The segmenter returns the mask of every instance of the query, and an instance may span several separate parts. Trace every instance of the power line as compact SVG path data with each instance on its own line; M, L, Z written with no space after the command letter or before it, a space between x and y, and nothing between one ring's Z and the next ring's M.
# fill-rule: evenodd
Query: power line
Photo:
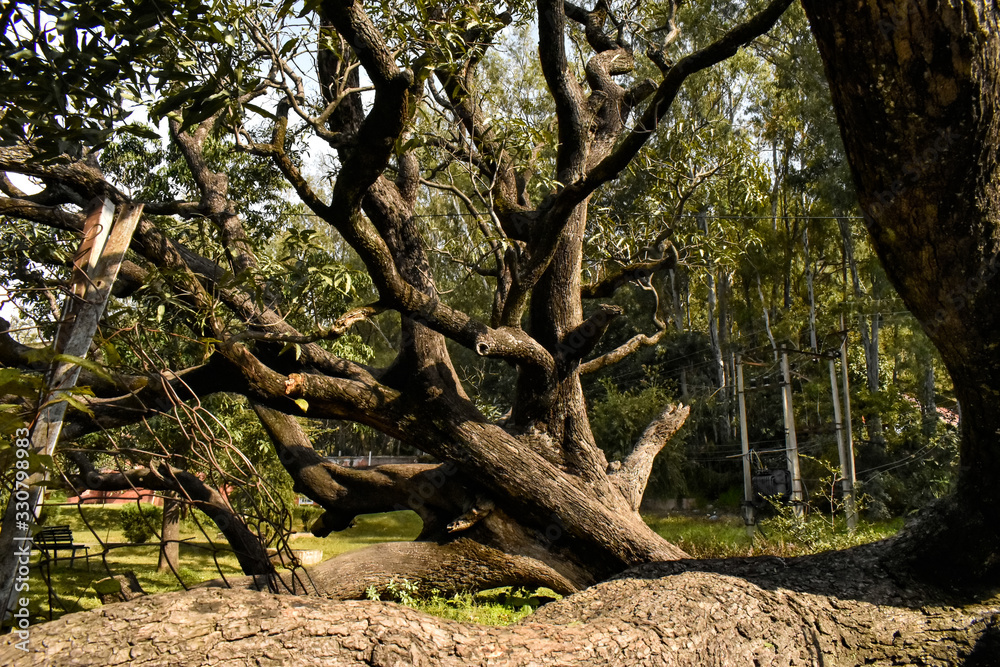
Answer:
M766 215L753 216L743 215L713 215L683 214L679 217L692 218L700 218L718 220L858 220L865 220L865 216L835 216L781 215L776 216ZM436 213L414 214L412 218L442 218L465 217L484 217L486 214L474 214L470 212L455 211L447 213ZM639 212L626 216L614 216L620 220L631 218L646 219L652 214L660 214L673 217L674 214L668 211L660 211L656 212ZM299 213L298 216L324 219L323 216L313 213Z

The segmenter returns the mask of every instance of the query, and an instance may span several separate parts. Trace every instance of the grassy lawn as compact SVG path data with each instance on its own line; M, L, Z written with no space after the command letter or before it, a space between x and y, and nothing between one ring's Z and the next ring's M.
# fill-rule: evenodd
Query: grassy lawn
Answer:
M105 544L126 542L118 523L118 514L122 506L86 505L79 510L75 507L48 508L45 525L71 525L75 543L90 545L89 570L86 559L78 557L73 567L61 551L60 558L51 568L51 575L58 598L52 601L53 616L99 607L101 603L91 583L131 569L135 574L146 593L180 590L182 586L171 571L157 572L159 549L155 544L111 549L102 563L97 535ZM292 539L293 549L322 550L324 559L382 542L414 540L421 528L421 521L413 511L359 516L355 526L328 538L306 537ZM216 539L217 529L210 521L202 520L211 543L192 521L186 519L181 525L180 566L178 574L186 586L191 586L221 576L242 576L239 564L223 538ZM30 609L38 615L36 620L47 620L49 605L47 587L39 567L33 567L30 582ZM32 561L39 563L37 554Z
M695 557L706 558L770 554L788 556L846 547L893 535L903 525L901 520L879 524L863 524L853 536L842 529L832 530L817 517L792 530L778 519L763 522L765 538L759 532L752 544L739 517L722 516L716 519L682 516L660 517L648 516L644 518L654 530ZM53 618L65 613L95 608L101 605L92 584L97 580L131 569L147 594L182 589L172 572L157 573L158 546L114 548L105 559L92 555L89 564L79 558L74 568L62 557L50 570L57 598L52 601ZM445 598L432 591L415 590L403 580L397 592L382 599L392 599L446 618L492 624L508 624L531 612L538 603L537 595L558 596L545 589L534 592L500 589ZM413 511L359 516L354 527L326 538L306 537L292 538L293 549L322 550L324 559L382 542L414 540L421 528L420 519ZM241 576L237 561L223 539L217 539L214 524L206 523L212 545L190 520L181 523L180 576L187 587L221 576ZM84 518L105 543L126 542L118 523L119 506L95 506L84 506L81 514L76 507L48 508L47 525L70 524L76 542L90 545L91 554L100 554L99 542L85 524ZM39 568L33 566L30 584L30 608L36 615L35 622L47 620L49 612L48 592Z
M874 541L892 536L902 528L903 519L874 523L862 521L851 535L841 523L832 528L825 517L813 516L802 522L790 520L786 517L774 517L761 521L752 542L740 517L723 515L714 520L703 517L677 516L663 517L645 516L644 520L659 534L697 558L718 558L763 555L787 557L844 548Z

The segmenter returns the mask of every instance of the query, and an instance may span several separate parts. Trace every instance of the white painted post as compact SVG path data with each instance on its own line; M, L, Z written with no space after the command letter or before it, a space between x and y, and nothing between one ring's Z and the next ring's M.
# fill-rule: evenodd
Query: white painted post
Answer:
M829 369L831 385L835 427L839 458L841 469L841 482L849 530L854 530L856 523L856 514L853 487L849 480L850 467L845 443L838 385L837 384L835 360L831 357L829 361Z

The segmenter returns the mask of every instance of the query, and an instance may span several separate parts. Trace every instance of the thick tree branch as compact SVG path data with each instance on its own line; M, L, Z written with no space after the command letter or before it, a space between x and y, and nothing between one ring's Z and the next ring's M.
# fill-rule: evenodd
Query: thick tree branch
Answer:
M618 469L613 471L610 476L612 480L626 499L632 509L638 511L655 458L667 443L682 426L690 413L690 407L681 405L670 405L648 426L640 437L634 449Z
M0 215L40 222L54 228L75 231L82 231L83 223L83 215L71 213L59 208L35 203L27 200L4 197L0 199Z
M565 13L566 17L578 23L584 27L585 35L588 43L595 52L600 53L618 49L621 45L606 33L604 27L609 14L608 2L604 0L598 0L593 11L588 11L570 2L564 2Z
M107 182L99 168L90 161L65 159L42 162L38 160L36 151L24 144L0 146L0 171L18 173L53 181L65 185L80 194L84 200L106 196L117 204L130 201L128 197Z
M200 123L193 133L182 128L179 120L172 118L169 124L172 137L179 148L201 194L200 208L202 213L212 221L220 231L220 240L226 252L234 274L239 275L257 265L257 260L249 239L232 202L228 196L229 180L226 174L215 171L210 168L204 154L205 143L216 124L217 116Z
M603 298L608 298L614 295L616 291L628 282L648 280L653 273L660 270L671 270L677 265L678 256L671 245L669 252L662 259L645 262L641 262L629 265L597 282L583 285L581 289L581 296L586 299Z
M655 345L666 335L666 329L662 328L652 335L640 334L633 337L617 348L601 356L581 364L579 369L581 374L589 374L620 362L641 348Z
M306 434L295 418L254 402L253 407L270 438L280 461L294 481L294 489L310 498L326 511L309 529L316 535L322 537L350 526L357 515L410 509L419 514L424 523L420 539L436 539L444 535L446 525L460 515L471 502L465 490L456 479L457 468L452 464L419 464L379 466L369 470L356 470L336 465L325 460L314 450Z
M618 306L606 304L601 304L597 311L577 327L570 331L565 337L559 349L560 360L565 363L579 360L588 355L593 350L605 333L613 320L623 314L624 310Z
M300 334L296 333L274 332L251 330L233 336L233 340L253 340L267 342L275 342L300 344L311 343L322 340L334 340L346 334L354 325L368 320L384 311L384 307L376 303L371 305L354 308L338 318L328 327L323 328L312 333Z
M555 103L558 126L557 180L563 183L572 183L582 176L582 169L586 163L587 139L589 120L583 90L574 75L570 72L565 50L566 14L563 0L538 0L537 5L538 14L539 52L541 68Z

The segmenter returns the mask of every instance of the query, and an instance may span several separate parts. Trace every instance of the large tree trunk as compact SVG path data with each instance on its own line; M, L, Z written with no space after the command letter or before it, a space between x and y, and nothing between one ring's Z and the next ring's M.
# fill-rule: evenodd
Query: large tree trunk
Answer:
M918 372L922 372L921 393L922 431L923 435L928 438L933 438L937 431L938 416L937 407L937 390L933 355L929 350L920 352L917 356Z
M537 0L539 64L554 105L558 142L544 200L532 205L532 174L485 113L478 68L511 13L494 14L493 5L457 6L447 53L435 52L435 37L418 60L397 47L396 31L378 9L345 0L324 0L307 8L317 12L316 77L326 110L304 124L337 151L339 166L330 193L318 193L302 174L287 133L305 110L292 82L304 81L284 47L271 48L270 36L248 28L248 48L268 59L280 85L247 92L240 104L273 92L278 101L264 122L271 137L236 130L240 148L272 162L322 227L351 247L370 278L378 300L335 317L317 311L302 319L303 332L289 322L298 307L271 293L237 210L226 173L205 155L212 138L231 128L223 112L187 125L172 115L170 136L198 189L198 199L166 210L207 220L226 261L222 265L175 241L151 220L142 221L133 248L196 317L189 323L227 370L200 380L250 397L296 487L326 509L317 533L343 529L359 513L411 507L425 520L422 539L450 546L464 537L535 569L538 561L575 587L593 583L635 564L686 556L646 526L637 512L654 458L687 417L687 408L667 405L625 460L608 462L591 433L580 377L583 364L604 367L639 347L631 342L595 359L589 359L620 308L594 301L676 263L676 253L653 264L628 267L583 293L581 269L589 203L594 194L625 171L653 135L688 77L730 57L772 27L793 0L773 0L711 42L670 63L664 47L648 51L661 70L657 81L635 77L634 41L604 1L587 8L555 0ZM438 233L417 214L423 185L468 153L475 193L449 188L490 224L481 231L495 265L488 272L496 287L488 320L456 309L453 298L437 289L426 235ZM296 418L341 419L363 424L443 462L438 466L388 467L359 473L326 463L312 448ZM509 417L491 421L470 399L452 362L449 344L508 365L516 386ZM384 368L362 366L316 343L344 335L357 323L387 311L398 314L401 332L396 357ZM116 191L89 162L50 165L21 146L0 149L0 167L68 184L78 191ZM121 426L153 412L141 398L153 391L145 387L96 405L103 427ZM201 390L166 372L147 384L169 394L156 408L165 411L202 395ZM441 145L418 139L417 113L430 107L453 127ZM18 204L15 208L65 230L76 224L72 213ZM588 54L582 77L570 44L571 25L582 29ZM247 548L245 570L263 554ZM297 353L280 354L290 344Z
M661 665L665 666L800 665L993 665L1000 645L997 598L962 604L953 597L907 582L896 583L892 574L877 566L877 548L786 560L771 558L676 562L643 566L544 607L514 626L493 627L441 620L401 606L376 602L344 602L250 591L205 588L141 598L31 627L26 654L14 646L20 639L15 633L0 641L0 660L3 664L73 666L139 664L150 667L184 664L381 665Z
M997 275L1000 244L1000 108L1000 11L995 3L978 0L909 0L905 2L802 0L823 57L857 190L874 246L894 286L937 347L951 375L962 410L961 466L957 498L934 515L938 524L910 549L914 567L941 577L996 576L1000 562L1000 409L1000 307Z
M532 207L513 162L484 119L477 83L478 56L471 56L461 72L443 69L434 73L446 97L440 97L489 163L498 219L512 249L495 257L496 296L489 328L448 307L439 295L415 210L421 170L415 154L397 154L396 181L385 176L391 153L345 142L340 150L343 167L331 204L309 204L347 239L365 263L384 305L403 314L399 355L388 369L372 375L351 368L349 388L341 375L298 373L282 376L232 348L226 352L241 367L262 409L258 410L298 488L326 509L320 531L342 529L359 512L411 507L425 520L422 539L449 542L465 537L510 555L539 560L577 586L590 584L637 563L684 557L684 552L663 540L643 522L637 511L653 459L686 417L687 409L669 405L624 461L609 463L593 439L580 379L581 367L621 309L605 304L584 307L581 267L591 193L621 172L650 134L625 124L637 103L653 95L641 119L645 128L655 127L685 76L728 55L773 24L791 1L773 0L765 10L680 67L659 89L645 81L627 91L613 77L633 71L634 55L611 28L606 7L586 10L567 3L539 1L540 65L557 108L559 139L555 170L562 187L538 207ZM358 420L448 463L435 469L383 469L358 474L322 462L294 423L286 397L305 400L310 414ZM378 123L363 121L360 108L338 120L342 133L369 132L390 148L406 124L421 89L389 86L399 72L384 44L376 39L353 52L384 94ZM489 423L465 394L445 343L447 337L484 357L502 358L517 369L511 415L501 423ZM360 5L329 2L322 4L327 20L349 42L374 39L355 30L365 20ZM581 25L593 54L586 67L588 94L568 61L564 36L571 21ZM605 298L636 276L625 270L586 291L589 299ZM345 52L324 51L321 77L332 76L348 64ZM652 268L667 268L675 258L665 258ZM323 86L335 91L338 81L330 77Z

